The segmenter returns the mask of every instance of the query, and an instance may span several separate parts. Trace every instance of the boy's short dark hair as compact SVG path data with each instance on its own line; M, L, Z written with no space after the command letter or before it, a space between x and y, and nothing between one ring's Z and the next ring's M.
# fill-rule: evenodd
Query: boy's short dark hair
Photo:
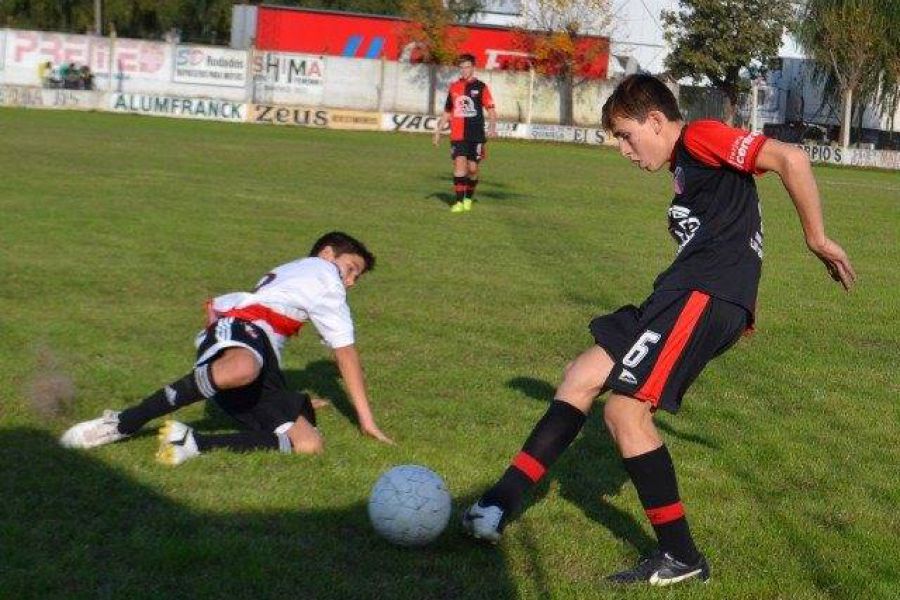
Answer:
M620 82L604 104L602 111L602 127L608 131L612 131L612 119L617 118L631 118L641 123L645 121L650 111L656 110L661 112L671 121L681 121L683 118L675 97L671 90L660 80L650 75L642 74L634 74L626 77Z
M363 258L365 265L365 273L374 270L376 261L375 257L366 247L362 242L345 233L338 231L332 231L322 236L315 242L310 251L309 256L313 257L318 255L326 246L331 246L337 256L344 254L356 254Z
M474 66L476 61L474 55L467 53L458 56L456 61L456 65L459 66L463 62L467 62L465 61L471 62Z

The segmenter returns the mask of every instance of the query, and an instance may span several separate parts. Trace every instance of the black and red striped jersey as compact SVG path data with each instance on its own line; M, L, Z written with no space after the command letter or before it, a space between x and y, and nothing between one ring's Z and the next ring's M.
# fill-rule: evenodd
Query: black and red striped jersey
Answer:
M488 86L483 82L475 78L468 79L458 79L451 84L445 104L445 111L450 113L450 141L485 142L485 130L484 109L494 109L494 102Z
M678 245L677 254L671 266L657 277L653 289L666 290L698 290L745 307L752 315L755 309L763 254L763 231L760 205L753 176L763 172L756 167L757 156L767 138L759 133L733 128L717 121L701 120L685 126L670 159L675 194L668 211L669 230Z

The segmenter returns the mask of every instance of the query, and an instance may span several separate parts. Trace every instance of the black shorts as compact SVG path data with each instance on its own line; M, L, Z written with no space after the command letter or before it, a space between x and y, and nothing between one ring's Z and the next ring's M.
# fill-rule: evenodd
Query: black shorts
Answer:
M451 159L455 160L457 157L464 156L470 161L476 162L480 162L486 157L486 142L455 141L451 141Z
M619 393L652 403L653 409L662 408L674 414L680 407L683 395L708 362L728 349L737 342L749 324L750 314L742 307L698 291L662 291L653 293L639 308L629 304L610 314L592 319L589 328L597 343L616 361L604 386Z
M197 349L198 366L212 361L225 350L232 347L241 347L249 350L255 354L261 366L260 374L254 382L246 386L217 392L213 399L222 409L247 429L261 431L274 431L288 427L302 415L315 426L315 414L308 395L290 389L279 365L278 359L264 331L252 323L229 317L218 320L204 331Z

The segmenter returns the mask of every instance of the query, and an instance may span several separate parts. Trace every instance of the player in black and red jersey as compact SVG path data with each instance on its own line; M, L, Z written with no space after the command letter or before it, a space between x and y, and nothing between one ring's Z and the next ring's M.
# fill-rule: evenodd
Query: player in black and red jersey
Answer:
M569 364L552 403L500 480L464 513L464 527L477 538L497 542L509 516L521 506L523 496L577 436L596 397L609 390L603 416L658 539L659 549L635 567L607 577L613 583L669 584L693 578L708 580L709 566L693 541L679 495L672 459L652 419L659 407L675 414L685 392L708 362L730 348L753 323L763 252L763 230L754 176L772 170L780 177L798 212L808 248L824 263L831 277L849 289L857 278L844 250L826 236L818 192L806 152L797 147L709 120L684 124L674 96L662 82L648 75L635 75L624 78L603 107L603 124L619 141L621 154L646 171L657 171L667 164L673 176L674 197L668 209L668 227L678 246L673 264L656 278L652 294L638 307L628 305L589 323L596 343Z
M486 142L484 114L486 110L489 120L487 136L492 137L496 136L496 111L493 98L487 85L474 77L475 58L470 54L464 54L459 57L457 64L460 70L460 78L451 84L445 104L445 111L439 120L433 138L434 146L438 145L442 129L449 122L450 126L451 156L454 163L454 183L455 201L451 208L451 212L461 212L471 210L474 192L479 180L479 164L485 157L485 146Z

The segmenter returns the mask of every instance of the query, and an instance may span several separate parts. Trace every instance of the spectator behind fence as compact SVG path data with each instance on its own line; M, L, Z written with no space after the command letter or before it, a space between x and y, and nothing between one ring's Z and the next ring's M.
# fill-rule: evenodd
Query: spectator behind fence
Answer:
M92 90L94 86L93 87L94 76L89 66L87 65L83 65L80 70L80 89L88 90Z
M52 79L53 67L52 62L46 61L38 65L38 74L40 82L43 87L52 87Z
M78 89L80 85L81 77L80 71L74 62L70 62L67 66L63 80L64 89Z

